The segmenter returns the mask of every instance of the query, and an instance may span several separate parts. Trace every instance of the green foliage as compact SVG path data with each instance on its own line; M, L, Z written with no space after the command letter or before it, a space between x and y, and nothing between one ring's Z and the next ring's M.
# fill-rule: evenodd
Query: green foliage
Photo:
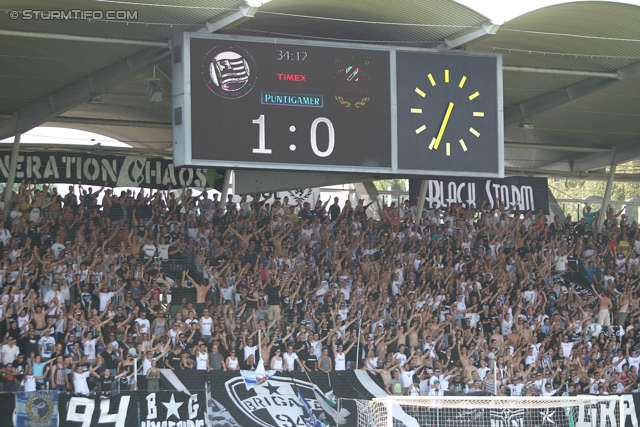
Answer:
M389 187L394 188L398 188L402 191L407 191L407 179L396 178L392 179L373 181L374 185L378 191L386 191Z
M558 199L582 199L589 196L594 196L603 197L605 192L606 182L602 181L566 180L566 182L555 184L549 179L549 188L553 195ZM611 200L624 201L634 198L640 198L640 183L614 182L611 194ZM582 215L583 204L575 203L561 203L561 206L566 214L571 214L573 220L578 220ZM636 174L640 173L640 161L633 161L617 166L616 173ZM629 206L626 212L632 219L638 218L638 208ZM625 204L617 204L612 206L616 212L622 208ZM593 209L600 209L600 204L590 203ZM605 170L608 174L609 169Z

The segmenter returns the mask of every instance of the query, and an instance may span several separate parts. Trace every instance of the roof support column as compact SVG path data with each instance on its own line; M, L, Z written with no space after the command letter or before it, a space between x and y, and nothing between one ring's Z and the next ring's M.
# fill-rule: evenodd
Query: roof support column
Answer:
M360 182L355 182L354 185L355 190L357 199L363 198L365 205L376 200L379 195L379 193L374 184L373 181L364 181ZM368 217L372 217L377 220L382 219L382 212L378 208L378 204L374 203L369 207L371 210L371 215L367 215Z
M426 196L429 184L429 180L422 180L419 197L418 198L417 210L416 212L415 223L418 225L422 225L422 214L424 207Z
M226 204L227 200L227 196L229 192L230 187L231 169L226 169L225 172L224 179L221 194L221 196L218 208L223 209L225 209Z
M17 169L17 165L19 153L21 135L22 134L18 133L14 135L14 140L12 148L12 152L10 162L10 167L9 174L6 185L5 189L4 200L4 218L8 220L11 210L10 201L11 201L14 183Z
M614 146L611 151L611 162L609 175L607 181L603 198L603 202L600 211L597 224L597 232L600 233L603 227L611 196L611 192L614 181L616 169L615 156L616 150Z

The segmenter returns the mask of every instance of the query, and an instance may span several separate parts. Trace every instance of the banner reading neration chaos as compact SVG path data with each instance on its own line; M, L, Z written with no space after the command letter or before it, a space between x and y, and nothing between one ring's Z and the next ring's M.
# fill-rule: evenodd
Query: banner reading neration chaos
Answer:
M353 399L369 400L375 397L387 396L380 383L361 370L325 373L312 372L308 375L298 372L280 373L263 384L248 390L238 372L169 371L163 370L163 387L170 390L148 393L143 390L136 392L127 391L110 398L91 397L60 393L55 400L55 392L19 393L0 393L0 425L8 427L89 427L93 426L114 427L242 427L246 426L281 427L308 426L311 420L318 420L327 425L347 427L358 425L358 414ZM578 405L571 410L560 408L539 408L526 411L509 408L485 410L461 408L456 410L420 412L394 405L394 425L407 427L432 426L458 427L462 425L475 425L497 427L547 427L562 426L585 427L638 427L639 394L625 394L623 407L619 408L617 402ZM619 426L618 415L622 409L625 419L624 426Z
M75 184L80 182L84 185L101 186L107 181L110 187L135 187L165 189L170 186L174 188L187 187L207 187L221 190L224 171L211 169L183 167L174 167L172 161L168 159L135 155L105 155L81 153L53 152L40 153L25 151L18 156L16 179L17 184L23 180L42 184L47 183L68 183ZM11 154L6 152L0 152L0 181L6 182L9 175Z
M480 209L484 203L486 208L491 209L497 208L498 204L505 205L514 211L521 212L531 211L536 212L541 209L544 214L549 214L549 205L548 198L549 193L547 180L543 178L513 177L501 179L471 178L447 178L441 177L428 180L428 188L425 203L425 208L443 209L454 203L465 207L473 206ZM409 194L412 205L418 199L422 181L417 179L409 179Z

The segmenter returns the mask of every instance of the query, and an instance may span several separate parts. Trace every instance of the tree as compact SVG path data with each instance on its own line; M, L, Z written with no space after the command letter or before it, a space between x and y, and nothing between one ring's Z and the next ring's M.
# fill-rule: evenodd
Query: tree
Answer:
M378 191L385 191L391 188L391 189L398 188L402 191L407 191L407 179L396 178L392 179L373 181L374 185Z
M558 199L584 199L585 197L594 196L603 197L605 192L606 185L605 181L568 180L563 183L555 184L549 179L549 188L553 195ZM618 182L614 182L611 194L611 200L625 201L634 198L640 198L640 183ZM582 210L583 204L573 203L566 203L561 205L566 214L571 214L573 220L576 221L582 217ZM640 161L632 161L617 166L616 173L623 173L636 174L640 172ZM638 207L629 206L625 212L632 220L638 217ZM624 204L610 205L616 210L620 210ZM592 209L597 210L601 208L600 204L592 203ZM608 167L606 171L608 173L610 169Z

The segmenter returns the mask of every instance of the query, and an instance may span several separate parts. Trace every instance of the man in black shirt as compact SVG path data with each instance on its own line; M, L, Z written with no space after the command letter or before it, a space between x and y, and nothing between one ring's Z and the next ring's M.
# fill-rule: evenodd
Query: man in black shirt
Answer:
M125 327L125 322L126 322L128 318L123 309L124 308L120 306L116 308L116 312L114 318L113 317L113 322L116 328L116 332L121 333L124 331ZM118 339L122 339L121 337Z
M333 223L334 222L338 219L339 215L340 215L341 209L339 205L339 198L335 196L334 200L334 204L332 204L329 208L330 219Z
M268 310L267 317L270 323L271 322L276 319L281 319L280 304L280 287L277 283L275 279L272 279L265 289L267 300Z
M461 380L461 377L459 373L456 373L454 379L451 383L451 385L453 389L452 391L456 393L464 393L466 388L466 387L465 383Z
M30 357L32 357L31 354L35 355L40 354L39 352L38 345L39 337L36 336L35 329L30 328L25 337L22 339L21 348L24 352L24 353Z
M102 354L102 358L104 359L104 363L107 369L114 370L118 367L118 355L114 349L113 342L107 342L106 346L106 350Z
M165 362L165 367L174 370L179 369L183 369L181 366L182 352L182 348L179 344L173 347L173 351L169 353Z
M199 323L193 322L190 327L185 333L187 337L187 347L190 351L196 345L200 346L199 342L204 339L199 329Z
M111 373L109 369L105 369L103 373L99 376L98 383L100 386L100 395L110 397L112 393L115 388L116 382L116 378L111 376Z
M186 337L184 333L180 333L177 340L176 345L177 346L181 347L182 351L186 351L188 347L188 345Z

